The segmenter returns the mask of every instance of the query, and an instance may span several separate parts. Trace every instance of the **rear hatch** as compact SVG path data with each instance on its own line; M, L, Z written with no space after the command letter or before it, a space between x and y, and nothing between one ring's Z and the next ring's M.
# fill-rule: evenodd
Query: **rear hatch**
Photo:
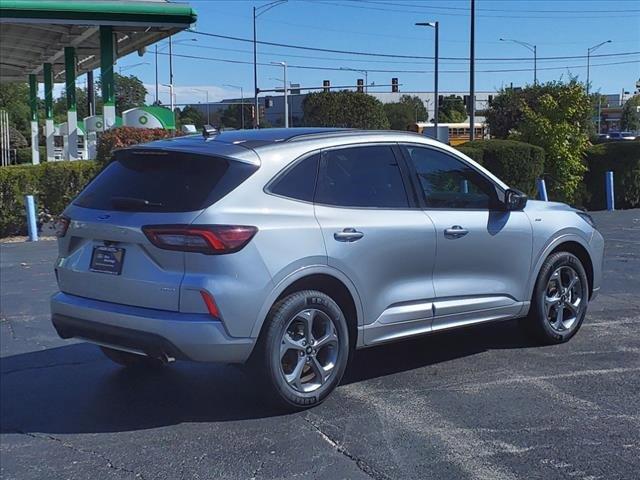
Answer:
M116 153L116 159L95 178L63 213L70 220L67 232L59 241L59 257L56 268L60 291L83 297L127 305L174 311L180 311L180 287L184 274L184 252L157 248L143 232L143 227L151 225L189 225L206 209L238 186L258 168L259 162L255 152L241 147L222 144L217 146L208 144L207 153L158 148L139 148L122 150Z

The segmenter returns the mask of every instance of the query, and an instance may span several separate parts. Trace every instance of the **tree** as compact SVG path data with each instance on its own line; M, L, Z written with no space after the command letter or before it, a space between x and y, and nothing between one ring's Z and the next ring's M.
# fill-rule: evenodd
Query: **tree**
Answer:
M133 75L124 76L114 72L116 112L117 115L121 115L123 111L136 107L143 106L145 102L147 91L140 79ZM101 91L101 79L96 82L96 87L97 91Z
M0 83L0 109L5 110L9 118L9 125L15 128L26 138L31 138L30 119L29 92L29 87L27 83L17 82L12 82L8 83Z
M205 118L199 110L192 106L186 106L185 108L178 112L177 117L179 127L183 125L195 125L196 129L201 129L205 122Z
M510 130L509 138L540 146L545 149L545 172L551 175L550 193L560 200L570 202L574 200L586 169L583 161L589 142L589 134L592 123L590 116L592 107L590 99L585 92L584 86L574 78L567 83L553 82L527 87L520 92L518 104L520 113L517 121Z
M384 104L384 110L390 124L390 128L394 130L406 130L408 126L419 121L427 121L427 111L422 101L418 96L402 95L399 102L390 103Z
M467 114L463 99L459 96L451 95L444 98L439 107L439 112L438 119L439 123L460 123L466 121L467 117Z
M389 129L390 125L381 102L372 96L363 93L346 91L336 92L320 92L308 94L303 103L304 123L309 126L321 126L368 129Z
M625 131L636 131L640 130L640 94L636 94L625 103L623 109L621 119L621 129Z

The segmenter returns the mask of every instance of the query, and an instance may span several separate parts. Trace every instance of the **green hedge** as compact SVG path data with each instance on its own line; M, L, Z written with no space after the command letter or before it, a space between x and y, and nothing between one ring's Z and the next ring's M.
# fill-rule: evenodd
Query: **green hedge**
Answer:
M35 196L40 222L46 221L61 213L66 206L101 169L101 165L93 161L74 161L72 162L54 162L37 165L19 165L0 168L0 237L12 235L21 235L26 233L26 223L24 201L24 195L31 194Z
M526 143L509 140L481 140L470 142L460 145L457 149L482 165L511 187L518 189L533 197L536 192L536 179L544 172L544 162L545 154L543 148Z
M589 170L585 176L584 203L586 207L592 210L606 209L605 182L605 171L614 171L614 187L616 208L640 208L640 142L632 141L616 141L593 145L587 152L586 162Z
M16 164L32 164L32 156L31 147L27 147L25 148L20 148L16 150ZM40 155L40 163L46 162L47 158L46 151L46 147L40 145L39 149Z

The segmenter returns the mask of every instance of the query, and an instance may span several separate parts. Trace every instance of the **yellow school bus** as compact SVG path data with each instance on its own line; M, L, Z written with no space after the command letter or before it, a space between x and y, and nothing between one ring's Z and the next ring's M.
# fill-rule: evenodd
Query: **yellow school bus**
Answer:
M449 137L449 144L455 146L469 141L470 135L470 124L467 122L463 123L438 123L439 127L448 127ZM481 139L488 138L488 130L485 124L476 122L474 136L475 139ZM411 123L407 128L407 130L422 134L426 127L432 127L434 123L428 122Z

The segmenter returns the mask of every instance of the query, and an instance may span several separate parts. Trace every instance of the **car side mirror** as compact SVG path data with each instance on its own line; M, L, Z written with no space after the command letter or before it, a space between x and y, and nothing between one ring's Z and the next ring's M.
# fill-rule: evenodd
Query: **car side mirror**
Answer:
M505 210L510 211L520 211L524 209L527 203L528 197L527 195L520 191L512 189L508 189L505 193L505 200L504 202Z

